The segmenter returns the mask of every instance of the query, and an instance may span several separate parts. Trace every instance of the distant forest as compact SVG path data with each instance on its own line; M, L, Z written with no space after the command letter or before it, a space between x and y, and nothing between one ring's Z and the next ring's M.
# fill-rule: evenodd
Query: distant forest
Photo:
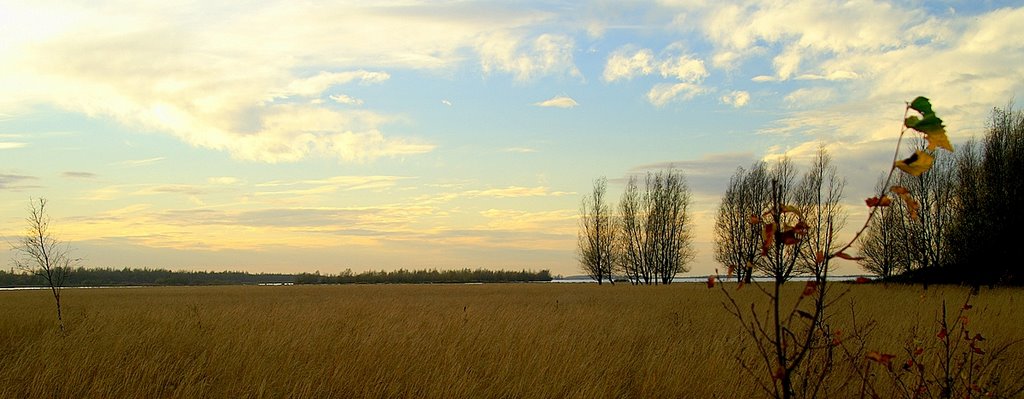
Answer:
M256 274L239 271L172 271L164 269L134 268L79 268L72 270L68 276L64 286L121 286L136 285L151 286L233 285L288 283L297 284L335 284L358 283L370 284L391 283L476 283L546 281L553 279L547 269L537 272L524 270L518 271L472 269L450 270L425 270L369 271L356 274L350 270L334 275L322 275L318 272L297 274L263 273ZM12 270L0 270L0 287L16 287L47 286L45 281L39 274L19 273Z

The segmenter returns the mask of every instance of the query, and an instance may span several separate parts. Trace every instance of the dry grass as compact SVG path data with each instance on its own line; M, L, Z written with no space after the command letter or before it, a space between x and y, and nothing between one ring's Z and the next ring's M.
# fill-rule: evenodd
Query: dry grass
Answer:
M57 332L49 292L0 292L0 397L422 397L593 398L616 397L745 397L761 395L737 366L736 354L745 344L734 319L722 310L722 293L694 284L648 287L541 284L500 285L221 287L154 288L69 290L65 293L67 333L63 339ZM931 329L943 298L959 305L967 292L956 288L856 287L850 294L859 320L875 319L880 325L871 336L873 348L898 353L912 327ZM992 337L992 344L1023 338L1024 315L1019 310L1024 290L987 290L975 299L971 328ZM1024 376L1024 349L1015 346L1011 366ZM741 301L760 298L752 288L737 292ZM837 305L838 319L849 313L848 305Z

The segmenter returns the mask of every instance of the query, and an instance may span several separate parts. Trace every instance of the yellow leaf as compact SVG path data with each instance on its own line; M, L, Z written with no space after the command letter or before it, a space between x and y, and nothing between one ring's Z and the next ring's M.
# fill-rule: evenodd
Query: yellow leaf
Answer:
M926 134L925 138L928 142L928 150L934 151L936 147L943 148L951 152L954 150L944 130L940 130L940 131L932 133Z
M933 156L922 150L918 150L912 155L906 159L894 162L896 167L913 176L919 176L930 169L934 160Z
M802 217L802 213L801 212L797 207L790 205L783 205L782 208L782 213L787 213L787 212L796 214L798 217Z
M890 191L898 195L904 202L907 206L909 215L915 222L918 218L918 212L920 208L920 204L911 196L909 191L905 187L899 186L891 186Z

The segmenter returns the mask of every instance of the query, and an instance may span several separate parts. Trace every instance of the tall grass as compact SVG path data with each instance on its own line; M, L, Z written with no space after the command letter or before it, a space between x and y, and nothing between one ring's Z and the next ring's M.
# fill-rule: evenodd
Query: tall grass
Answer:
M696 284L647 287L540 284L496 285L205 287L111 289L71 289L65 292L67 332L59 334L45 292L0 292L0 397L379 397L472 398L745 397L761 395L739 368L736 358L747 345L733 318L723 310L721 293ZM858 320L877 319L878 327L870 338L873 349L898 353L912 328L931 329L943 298L958 305L967 293L959 288L857 287L834 310L840 323L849 315L844 303L852 299ZM973 300L975 307L971 327L997 342L1024 338L1024 315L1019 310L1024 290L989 290ZM1014 347L1012 365L1024 376L1024 348ZM762 300L752 287L737 292L740 301Z

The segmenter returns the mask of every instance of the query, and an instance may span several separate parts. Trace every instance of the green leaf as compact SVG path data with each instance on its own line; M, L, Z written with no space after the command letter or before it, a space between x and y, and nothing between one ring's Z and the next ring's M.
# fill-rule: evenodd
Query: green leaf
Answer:
M942 120L933 114L928 114L922 119L915 116L908 116L905 121L905 126L926 134L937 133L945 133L943 122Z
M910 108L915 110L919 112L926 117L929 115L934 115L930 101L927 97L919 96L913 100L910 104Z

